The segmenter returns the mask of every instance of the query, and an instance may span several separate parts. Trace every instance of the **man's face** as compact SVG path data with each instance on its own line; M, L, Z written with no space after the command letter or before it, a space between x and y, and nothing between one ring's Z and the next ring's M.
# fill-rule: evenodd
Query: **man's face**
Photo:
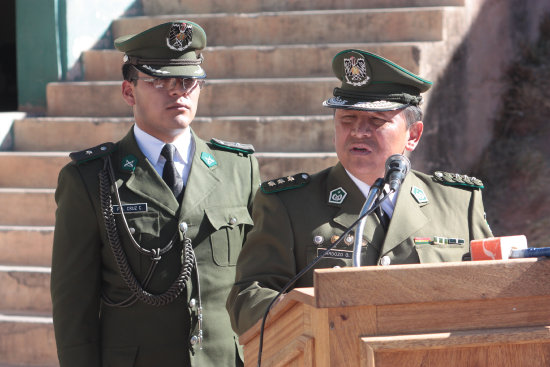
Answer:
M200 93L200 89L198 85L189 91L183 91L180 83L172 90L160 89L155 87L152 83L142 80L138 80L137 84L127 81L123 81L122 90L123 97L128 104L133 107L134 117L136 123L142 130L159 139L166 142L172 142L188 127L194 118L196 113ZM143 78L153 78L141 72L137 76Z
M423 128L422 122L418 121L408 128L404 115L401 110L380 112L360 111L340 109L336 109L334 118L335 128L335 149L339 160L350 173L367 184L372 185L377 178L383 178L385 171L385 163L388 157L394 154L402 154L406 151L414 150L420 138Z

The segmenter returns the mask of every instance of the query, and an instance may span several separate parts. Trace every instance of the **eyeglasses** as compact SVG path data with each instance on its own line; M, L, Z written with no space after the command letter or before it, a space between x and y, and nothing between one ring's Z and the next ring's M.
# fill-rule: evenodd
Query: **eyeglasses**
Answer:
M178 88L182 89L184 93L189 93L197 86L201 89L205 83L204 79L190 78L178 78L174 77L170 78L151 78L135 77L131 80L142 80L146 82L151 83L155 88L170 91L172 91L178 87Z

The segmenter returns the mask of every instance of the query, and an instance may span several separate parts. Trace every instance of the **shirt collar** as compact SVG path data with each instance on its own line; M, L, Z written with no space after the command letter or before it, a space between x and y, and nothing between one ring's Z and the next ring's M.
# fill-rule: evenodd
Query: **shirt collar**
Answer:
M165 144L166 143L140 129L137 124L134 124L134 134L139 148L147 158L153 165L157 165L161 158L160 153ZM176 147L177 153L174 158L174 161L178 161L184 164L190 163L189 162L191 154L190 153L193 147L192 144L191 133L190 128L186 128L184 131L172 144Z
M387 213L390 218L392 217L396 202L397 198L396 192L390 194L388 199L383 201L381 205L383 210ZM363 194L366 198L368 195L371 186L362 181L354 176L346 169L345 171L352 180ZM385 193L389 190L386 184L384 188Z

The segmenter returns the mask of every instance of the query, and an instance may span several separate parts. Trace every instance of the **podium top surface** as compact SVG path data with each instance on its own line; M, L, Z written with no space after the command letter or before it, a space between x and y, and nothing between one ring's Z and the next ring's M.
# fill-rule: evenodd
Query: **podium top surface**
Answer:
M393 265L385 267L375 266L354 268L324 269L315 269L313 292L299 289L291 298L318 308L322 308L416 303L492 299L550 295L550 260L533 258L524 259L405 265Z

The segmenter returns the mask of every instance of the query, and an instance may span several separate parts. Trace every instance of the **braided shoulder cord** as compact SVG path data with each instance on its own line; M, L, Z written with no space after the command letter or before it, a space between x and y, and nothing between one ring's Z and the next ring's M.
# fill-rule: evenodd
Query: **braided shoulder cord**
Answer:
M185 236L182 250L181 267L179 275L170 287L164 293L156 295L146 291L139 283L130 267L126 256L120 242L112 206L112 202L110 192L110 187L111 181L121 209L121 215L124 216L110 160L110 157L106 157L104 167L99 173L99 186L102 215L104 219L108 240L122 277L128 287L136 298L149 305L158 306L162 306L170 303L176 299L185 288L195 264L195 258L194 253L190 239ZM163 250L159 249L149 250L144 249L136 243L133 244L139 247L141 253L149 254L155 264L161 259L161 255L170 249L175 238L175 236ZM128 227L126 221L124 220L125 226ZM149 279L150 273L147 278Z

